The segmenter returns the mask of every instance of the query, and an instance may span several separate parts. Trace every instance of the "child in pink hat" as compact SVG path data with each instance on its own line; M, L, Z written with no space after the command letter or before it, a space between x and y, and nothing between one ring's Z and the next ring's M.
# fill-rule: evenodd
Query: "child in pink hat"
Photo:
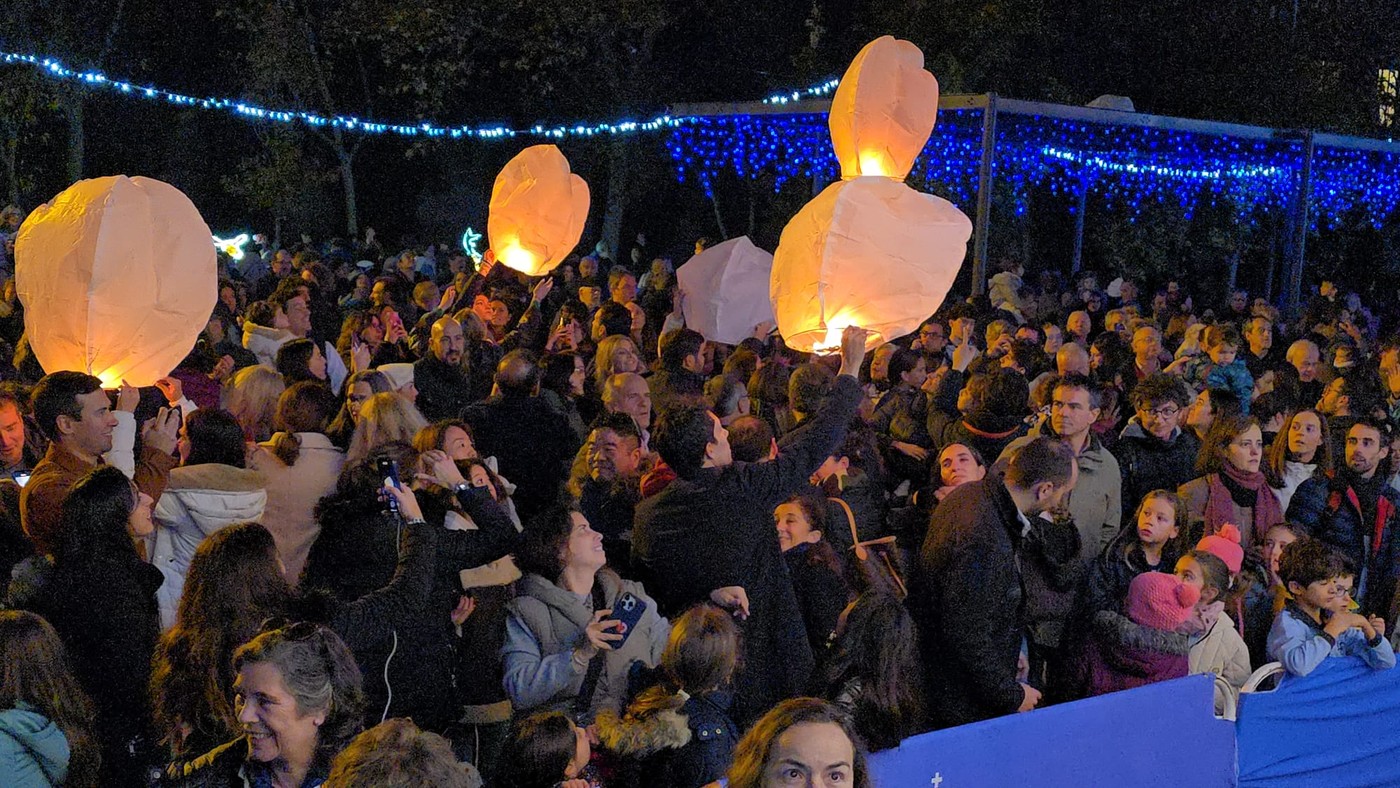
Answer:
M1089 685L1090 695L1098 695L1188 675L1190 638L1176 631L1191 617L1200 595L1199 589L1172 575L1160 572L1145 572L1131 581L1125 609L1126 617L1103 613L1096 617L1087 655L1090 674Z

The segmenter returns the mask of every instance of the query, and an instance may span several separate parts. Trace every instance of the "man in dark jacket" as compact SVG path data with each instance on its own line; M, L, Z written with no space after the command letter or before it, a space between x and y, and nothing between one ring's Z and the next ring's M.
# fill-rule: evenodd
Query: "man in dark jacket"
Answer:
M1012 455L1004 479L993 476L955 488L933 512L909 603L920 632L933 721L938 727L948 727L1035 708L1042 693L1016 679L1025 623L1019 552L1033 519L1057 506L1078 479L1073 451L1064 442L1038 437Z
M695 603L712 601L734 611L743 622L746 661L736 680L735 720L749 723L782 699L804 692L814 662L793 588L784 567L772 516L775 505L808 484L810 476L839 445L863 395L856 377L864 354L864 331L849 328L843 336L841 374L830 396L810 421L804 440L793 443L773 463L733 464L726 429L701 405L689 405L661 414L652 445L678 477L662 491L637 506L633 535L633 566L663 615L673 617Z
M608 564L624 577L631 578L630 555L635 508L640 499L641 464L643 453L640 433L635 421L625 414L603 414L595 424L587 442L587 475L580 484L579 507L593 529L601 534Z
M432 325L427 354L414 364L414 380L418 393L416 405L425 418L431 421L456 417L471 403L471 384L463 360L465 352L465 339L460 323L448 316L437 319Z
M1195 464L1200 445L1194 435L1178 426L1185 408L1193 398L1181 379L1165 373L1157 373L1148 376L1138 383L1132 394L1132 400L1136 413L1122 432L1119 441L1113 448L1122 475L1121 494L1123 524L1132 521L1137 507L1144 495L1155 489L1175 490L1181 485L1197 476Z
M513 498L522 522L555 502L567 477L570 464L579 447L578 439L568 425L566 418L538 396L540 369L533 354L528 351L516 350L506 354L497 366L495 377L496 393L486 401L470 405L461 416L472 427L475 445L482 456L495 456L499 463L499 473L515 483L518 489Z
M659 368L650 381L651 395L657 410L674 407L684 401L697 401L703 397L705 378L700 373L704 364L703 355L704 337L694 330L682 328L662 336L659 343Z
M1391 439L1389 425L1367 418L1354 423L1345 437L1345 466L1327 476L1316 476L1303 482L1293 496L1287 514L1288 520L1303 526L1313 536L1348 558L1357 571L1355 596L1364 614L1380 616L1395 624L1391 608L1400 571L1400 544L1395 534L1400 506L1400 494L1386 483L1386 474L1377 472L1390 452Z

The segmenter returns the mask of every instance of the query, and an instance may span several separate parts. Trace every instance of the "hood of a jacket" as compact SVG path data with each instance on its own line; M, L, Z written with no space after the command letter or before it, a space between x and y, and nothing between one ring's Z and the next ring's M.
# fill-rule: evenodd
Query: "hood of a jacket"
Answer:
M208 527L215 527L221 524L260 519L264 513L267 497L265 476L259 471L212 463L172 468L167 487L162 497L169 496L178 500L194 521Z
M70 754L70 747L66 737L54 722L21 702L17 707L0 712L0 732L15 739L34 759L51 783L60 785L66 776Z
M605 709L598 714L596 720L598 736L601 743L612 752L627 758L644 758L669 749L678 749L688 744L692 737L687 717L677 710L665 710L640 718L630 717L622 718L613 709Z
M519 581L518 595L531 597L558 611L581 627L587 626L592 613L582 604L576 595L537 574L528 573ZM604 590L604 600L615 600L621 589L621 582L617 575L606 569L600 569L595 579L595 583L601 583ZM584 615L584 620L578 620L578 615Z

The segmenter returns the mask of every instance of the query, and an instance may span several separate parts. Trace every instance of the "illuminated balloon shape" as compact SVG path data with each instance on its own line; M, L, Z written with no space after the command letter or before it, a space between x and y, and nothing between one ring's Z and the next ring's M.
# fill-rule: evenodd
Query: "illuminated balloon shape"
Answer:
M530 276L546 274L560 264L579 242L589 210L589 188L582 178L571 172L568 161L555 145L538 145L527 148L508 162L495 180L490 201L487 230L490 247L497 259L509 267Z
M780 332L788 346L803 352L827 353L839 350L841 331L854 325L872 332L866 343L869 350L912 332L940 307L962 264L973 225L967 216L946 200L915 191L899 181L881 177L864 177L832 184L800 210L783 230L774 258L770 293Z
M836 155L840 162L843 179L876 175L902 180L907 177L916 159L926 144L935 125L939 98L939 85L934 75L924 69L924 55L915 44L884 35L866 45L857 55L840 81L829 114L829 127Z
M700 332L707 340L734 345L753 334L756 325L775 319L768 289L774 256L755 246L745 235L705 249L677 269L676 274L678 284L684 294L683 313L686 326Z
M142 177L115 176L79 181L28 215L16 238L16 287L25 309L25 330L37 358L46 371L83 371L101 378L104 387L116 387L123 379L134 386L149 386L175 368L187 356L207 322L217 299L217 258L210 230L189 198L168 183Z

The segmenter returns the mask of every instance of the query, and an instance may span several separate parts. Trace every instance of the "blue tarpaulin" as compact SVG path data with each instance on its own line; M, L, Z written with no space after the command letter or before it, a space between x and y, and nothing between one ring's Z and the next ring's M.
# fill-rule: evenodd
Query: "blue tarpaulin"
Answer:
M1213 717L1213 677L1198 675L1080 701L911 737L896 748L871 757L873 779L879 788L963 788L1007 786L1104 786L1216 788L1235 785L1235 739L1232 724Z
M1242 698L1237 729L1239 756L1239 785L1275 788L1302 788L1400 785L1400 669L1373 670L1355 657L1328 658L1306 678L1286 677L1275 691L1245 694Z

